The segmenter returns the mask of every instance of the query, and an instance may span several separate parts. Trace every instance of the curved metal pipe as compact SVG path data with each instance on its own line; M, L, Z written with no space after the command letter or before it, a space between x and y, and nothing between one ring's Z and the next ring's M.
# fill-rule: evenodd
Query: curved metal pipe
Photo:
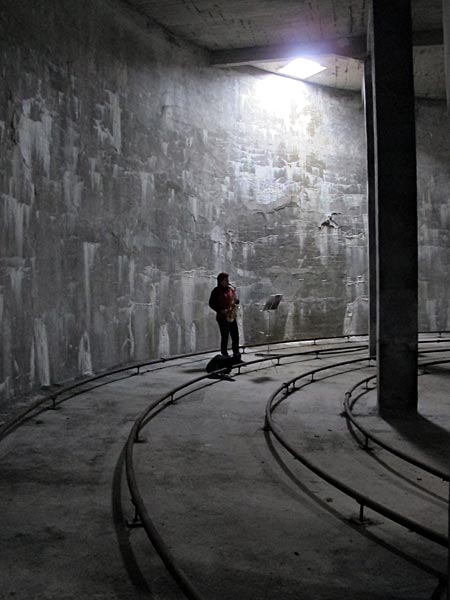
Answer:
M293 379L286 383L272 394L266 406L266 411L265 418L266 426L293 457L298 460L317 475L350 497L356 500L361 506L365 506L397 523L446 548L448 547L448 536L440 534L410 519L372 499L354 488L342 482L332 475L319 467L296 450L287 440L283 435L281 431L275 424L272 419L272 412L276 409L271 407L278 395L285 392L286 386L312 373L308 373ZM342 363L335 364L334 367L347 365L349 361L345 361ZM281 400L277 402L277 406L287 397L285 396Z
M344 398L344 409L346 416L358 430L362 432L365 437L399 458L425 471L430 474L440 478L445 481L449 482L449 473L437 468L409 455L406 453L392 446L371 432L359 422L352 412L349 401L354 391L359 387L365 383L376 378L376 374L360 381L347 391ZM449 363L450 360L443 360L441 361L431 361L419 364L421 367L426 366Z
M191 600L203 600L202 596L192 583L184 571L178 565L175 558L168 548L148 513L137 483L133 460L133 447L138 438L140 430L151 420L150 414L159 407L159 412L174 402L174 396L179 392L203 380L210 378L211 374L223 372L224 368L212 373L200 376L172 389L159 399L150 404L141 414L135 422L128 437L125 448L125 466L128 486L135 509L149 538L166 567L184 594ZM247 362L242 365L246 367L250 365L271 361L274 357L266 357ZM312 354L316 354L317 350L284 355L278 358L292 358L292 356L300 356ZM315 371L333 368L329 365L321 369L315 369ZM356 362L352 360L345 363L351 363ZM364 358L355 361L368 360ZM165 402L164 406L160 405Z
M127 482L135 509L141 520L143 528L148 536L167 569L185 595L190 600L204 600L204 598L192 583L188 576L178 565L173 555L169 550L163 539L149 515L144 502L137 486L136 477L133 465L133 447L139 433L140 425L143 419L148 416L149 411L147 409L139 420L135 423L129 435L126 445L126 452L125 457ZM155 408L162 401L159 401L153 404Z

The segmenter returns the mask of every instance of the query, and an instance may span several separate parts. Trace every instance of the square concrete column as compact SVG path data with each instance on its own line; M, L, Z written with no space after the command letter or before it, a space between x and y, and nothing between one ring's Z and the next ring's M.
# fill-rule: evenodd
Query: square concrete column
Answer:
M442 0L443 4L443 29L444 45L445 67L446 86L447 108L450 109L450 4L449 0Z
M367 185L368 205L368 243L369 265L369 316L368 321L369 343L369 353L371 357L376 355L376 310L377 305L376 282L376 208L375 185L375 165L373 105L372 64L370 56L365 59L364 66L364 84L363 88L365 117L366 141L367 165L367 177L368 181Z
M380 412L417 411L418 261L416 157L415 132L415 108L413 74L411 6L407 0L375 0L373 5L372 66L374 98L374 129L377 262L377 346L378 406Z

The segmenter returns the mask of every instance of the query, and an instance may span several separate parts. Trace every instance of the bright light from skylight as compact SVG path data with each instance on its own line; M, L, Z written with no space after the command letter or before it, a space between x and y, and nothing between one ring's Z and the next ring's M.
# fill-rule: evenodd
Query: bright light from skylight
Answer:
M317 62L308 59L302 58L298 58L293 60L278 71L281 73L293 77L301 79L306 79L321 72L327 68L324 67Z

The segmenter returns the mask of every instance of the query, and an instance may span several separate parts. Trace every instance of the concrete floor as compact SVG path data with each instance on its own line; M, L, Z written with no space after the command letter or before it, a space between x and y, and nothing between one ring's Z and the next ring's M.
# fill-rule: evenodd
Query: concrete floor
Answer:
M364 353L287 359L278 366L275 360L243 368L234 381L207 380L196 384L194 392L179 399L147 424L141 435L146 441L134 445L136 477L149 514L182 569L205 599L218 600L313 600L417 600L446 597L437 590L440 575L447 573L447 550L366 509L364 523L359 522L359 506L294 459L263 427L267 399L283 382L310 369L364 355ZM138 376L118 375L107 385L97 385L49 410L42 410L1 441L0 519L2 539L0 561L2 600L137 599L176 600L184 598L141 528L129 529L124 522L133 520L134 513L123 470L123 447L135 419L153 401L172 388L204 373L209 354L154 366ZM330 368L321 379L288 396L272 415L292 443L314 463L377 500L446 535L448 484L400 461L380 448L364 451L342 414L344 393L351 385L375 371L364 362L358 370ZM450 454L450 421L448 411L448 369L441 367L419 377L420 401L418 420L388 423L377 416L375 391L363 395L354 410L365 425L385 439L439 467L446 468ZM309 349L304 345L283 349L287 352ZM255 355L245 354L246 362Z

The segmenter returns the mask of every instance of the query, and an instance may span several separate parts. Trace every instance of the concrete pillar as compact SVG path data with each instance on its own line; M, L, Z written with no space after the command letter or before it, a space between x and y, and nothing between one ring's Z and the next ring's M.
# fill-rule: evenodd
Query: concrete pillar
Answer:
M368 184L367 188L368 198L368 242L369 264L369 320L368 324L369 340L369 354L372 356L376 355L376 257L376 223L375 190L375 166L373 104L372 67L372 62L370 56L365 59L364 68L364 101L366 133L367 171Z
M443 4L443 30L444 46L445 66L446 88L447 106L450 111L450 4L449 0L442 0Z
M413 74L411 9L410 2L403 0L376 0L373 4L372 66L374 95L374 119L377 255L377 344L378 406L380 412L417 411L418 262L416 158L415 135L415 112Z

